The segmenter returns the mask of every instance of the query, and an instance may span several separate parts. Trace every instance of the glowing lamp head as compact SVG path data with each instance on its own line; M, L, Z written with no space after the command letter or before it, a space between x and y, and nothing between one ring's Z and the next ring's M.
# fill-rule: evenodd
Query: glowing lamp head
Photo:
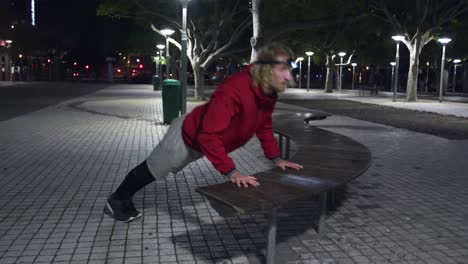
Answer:
M165 35L167 37L172 35L175 31L170 29L165 29L161 30L161 33Z
M304 59L304 57L298 57L296 60L296 64L298 62L302 62Z
M439 42L445 45L446 44L447 44L452 41L451 40L450 38L439 38L438 41Z
M406 40L405 39L405 37L401 35L395 35L391 37L393 38L392 39L399 42L400 41Z

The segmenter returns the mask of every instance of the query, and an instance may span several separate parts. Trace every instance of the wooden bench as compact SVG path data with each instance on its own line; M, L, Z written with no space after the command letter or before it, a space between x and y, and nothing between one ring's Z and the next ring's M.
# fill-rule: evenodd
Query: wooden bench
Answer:
M370 165L371 157L369 150L361 144L345 136L307 125L309 121L323 119L329 115L321 112L313 114L309 113L291 113L274 116L274 130L279 136L279 143L283 158L304 165L304 169L299 171L293 170L283 170L276 168L254 174L260 183L259 187L239 188L230 182L223 183L197 188L196 191L207 197L215 210L222 216L227 217L246 213L260 209L268 211L269 224L267 238L267 264L273 264L275 256L277 208L296 200L312 197L319 197L320 205L320 215L317 227L317 232L323 230L327 209L327 204L334 204L335 191L337 187L345 184L365 172ZM294 141L297 147L297 151L294 156L290 158L290 140Z

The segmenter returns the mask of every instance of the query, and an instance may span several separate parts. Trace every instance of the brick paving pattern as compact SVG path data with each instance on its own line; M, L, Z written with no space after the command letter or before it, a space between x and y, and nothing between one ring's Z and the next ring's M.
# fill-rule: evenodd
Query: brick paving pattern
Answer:
M103 90L30 113L0 123L0 263L260 263L264 260L267 220L262 212L225 219L219 216L194 189L199 186L225 181L205 158L193 163L177 174L152 184L136 195L134 199L137 208L143 208L143 217L129 224L117 223L101 212L107 197L125 177L127 171L145 159L164 134L168 127L161 125L162 109L160 92L153 92L150 86L115 85ZM372 151L373 162L368 171L339 192L338 206L327 217L327 232L319 236L314 229L317 217L314 200L292 203L279 211L277 263L468 263L468 190L467 164L468 144L467 140L449 140L339 116L334 116L313 125L354 138ZM258 141L254 139L232 155L242 172L253 173L271 167L272 163L264 158Z

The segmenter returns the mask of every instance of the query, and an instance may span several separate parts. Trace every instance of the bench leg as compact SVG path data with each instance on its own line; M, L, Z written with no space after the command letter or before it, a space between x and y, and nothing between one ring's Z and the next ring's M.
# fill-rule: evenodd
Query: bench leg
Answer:
M269 223L267 241L266 264L274 264L275 260L276 237L277 223L277 209L275 208L270 208L268 214Z
M280 149L280 153L281 157L284 157L283 152L283 137L280 133L279 135L279 139L278 142L279 140L278 144Z
M325 223L327 211L327 196L328 196L327 192L322 192L320 195L319 199L320 207L320 213L319 220L317 228L317 233L320 235L323 231L325 227Z
M290 139L288 136L286 139L285 154L285 158L286 160L289 159L290 155Z

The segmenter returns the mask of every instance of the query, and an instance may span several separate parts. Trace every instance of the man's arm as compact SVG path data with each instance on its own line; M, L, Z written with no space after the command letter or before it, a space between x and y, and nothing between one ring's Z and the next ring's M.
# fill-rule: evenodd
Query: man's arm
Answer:
M264 151L264 155L271 160L275 165L275 166L280 168L284 170L288 168L292 168L298 170L303 169L302 165L290 162L282 159L281 156L279 146L274 134L272 126L272 111L267 116L263 125L259 129L256 134L260 141Z
M236 172L236 167L231 157L229 157L222 142L221 137L223 131L228 128L232 118L239 110L238 105L238 101L235 95L229 93L219 87L211 99L201 124L200 131L196 139L202 152L218 171L229 177L231 175Z

